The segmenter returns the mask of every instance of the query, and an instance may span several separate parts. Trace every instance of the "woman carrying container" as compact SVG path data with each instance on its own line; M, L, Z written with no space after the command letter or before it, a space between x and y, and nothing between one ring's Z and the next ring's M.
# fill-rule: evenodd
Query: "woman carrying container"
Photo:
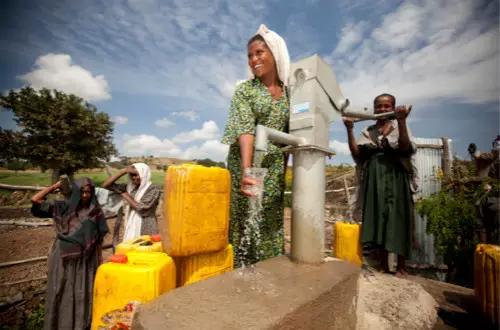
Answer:
M381 94L374 99L375 114L394 111L396 119L378 119L376 124L368 127L363 130L357 141L354 137L353 128L353 119L344 117L344 123L347 129L349 147L353 158L356 163L359 175L358 194L358 206L362 211L362 227L361 240L364 247L381 249L380 260L383 271L388 272L388 252L392 252L398 255L397 276L406 276L405 260L409 255L412 236L413 218L413 203L412 194L416 189L416 168L412 165L411 157L416 151L416 147L411 141L411 136L405 120L410 110L405 106L395 106L396 101L395 97L389 94Z
M46 196L62 186L60 181L35 194L32 199L32 215L39 217L53 217L57 236L50 251L48 261L48 274L45 310L44 329L89 329L91 324L93 284L96 271L102 258L101 251L103 238L108 231L104 215L95 197L95 190L93 182L86 177L73 183L69 200L57 201L44 201Z
M126 202L125 213L125 228L123 241L127 241L143 235L152 235L158 233L156 214L156 209L158 205L160 194L159 188L151 183L151 171L148 165L141 163L136 163L123 169L107 179L103 184L102 187L120 194ZM119 184L114 182L126 174L128 174L128 183Z
M248 197L253 195L244 188L256 183L244 172L254 164L254 138L256 125L259 124L285 132L288 130L289 112L289 100L287 89L290 62L285 40L262 24L256 34L247 42L248 62L250 78L237 86L232 99L222 142L229 145L228 166L231 173L232 184L229 238L235 249L235 266L237 267L279 255L283 252L284 246L283 217L283 200L285 184L284 177L286 166L285 156L278 145L270 143L268 151L262 159L261 166L269 171L265 179L261 213L262 219L250 224Z

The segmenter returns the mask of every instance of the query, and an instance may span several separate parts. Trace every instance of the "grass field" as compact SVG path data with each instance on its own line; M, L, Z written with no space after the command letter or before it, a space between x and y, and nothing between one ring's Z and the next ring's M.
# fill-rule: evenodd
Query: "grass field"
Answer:
M38 171L18 171L0 170L0 183L15 185L42 186L46 186L50 184L51 172L42 173ZM75 174L75 178L85 177L89 177L95 182L96 186L100 186L107 176L107 175L104 171L100 172L93 170L89 171L80 171ZM162 186L164 181L165 172L161 171L152 171L152 182L157 185ZM126 182L126 176L124 176L117 182Z

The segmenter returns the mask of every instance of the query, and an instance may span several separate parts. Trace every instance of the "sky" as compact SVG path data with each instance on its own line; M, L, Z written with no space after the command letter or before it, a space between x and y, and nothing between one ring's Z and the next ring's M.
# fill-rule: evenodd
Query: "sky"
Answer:
M271 0L267 1L217 0L213 1L173 0L97 0L65 1L3 0L0 15L0 93L30 85L35 88L51 88L78 95L108 114L114 122L114 142L121 156L156 156L192 159L210 158L217 161L225 161L228 147L220 143L224 129L231 97L237 82L248 78L246 43L262 23L282 36L287 43L292 62L317 53L332 66L343 94L356 106L371 106L374 97L384 91L395 95L398 103L414 105L407 122L414 136L427 138L446 137L452 139L453 153L466 159L468 143L475 142L480 150L489 151L493 139L500 133L499 48L499 2L478 0L423 0L419 1L361 0ZM347 144L345 128L341 122L332 122L330 128L330 147L338 153L328 163L352 163ZM16 128L9 111L0 111L1 128ZM357 132L369 122L355 125Z

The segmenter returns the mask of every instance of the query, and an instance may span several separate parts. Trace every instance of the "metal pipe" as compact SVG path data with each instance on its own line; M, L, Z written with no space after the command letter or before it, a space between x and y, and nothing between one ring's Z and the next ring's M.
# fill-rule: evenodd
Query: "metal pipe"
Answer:
M270 141L281 144L288 145L296 146L301 145L306 143L305 138L294 136L290 134L282 132L278 130L266 127L267 126L257 125L256 129L255 144L255 150L260 151L267 151L268 141Z
M309 263L319 263L323 261L324 238L324 216L325 194L325 152L313 148L308 149L294 150L293 173L293 189L292 212L291 241L291 258L295 261Z
M393 117L395 117L395 113L393 112L388 112L376 114L369 114L357 113L343 112L342 114L343 116L356 118L354 121L356 122L368 120L375 120Z

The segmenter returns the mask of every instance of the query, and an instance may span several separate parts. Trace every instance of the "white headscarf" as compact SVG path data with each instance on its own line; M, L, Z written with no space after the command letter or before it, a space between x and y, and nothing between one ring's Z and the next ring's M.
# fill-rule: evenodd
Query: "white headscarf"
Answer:
M133 239L141 235L142 218L139 213L128 205L126 202L125 219L125 231L123 240L125 241ZM149 166L143 163L134 163L132 166L136 169L138 173L141 180L139 187L138 187L134 197L133 197L136 202L140 202L144 194L150 186L152 184L151 179L151 172ZM135 185L134 185L129 177L126 189L129 194L135 189Z
M261 24L255 35L259 35L262 36L273 55L276 64L278 76L282 83L286 86L288 86L289 81L290 59L287 47L285 42L283 38L273 31L268 29L264 24ZM250 79L254 79L254 75L249 65L248 67Z

